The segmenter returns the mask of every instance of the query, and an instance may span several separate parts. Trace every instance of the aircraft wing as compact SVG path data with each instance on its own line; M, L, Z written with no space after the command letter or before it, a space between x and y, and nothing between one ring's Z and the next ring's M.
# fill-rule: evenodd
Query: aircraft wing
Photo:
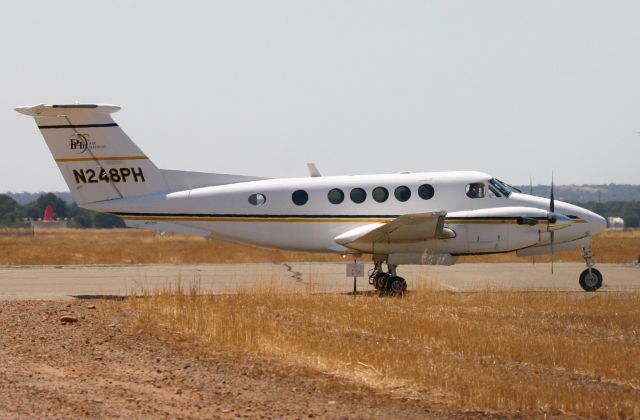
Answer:
M400 216L388 223L374 223L356 228L346 232L334 238L337 243L344 246L364 252L375 252L376 245L382 245L402 243L421 242L436 239L446 238L456 236L453 232L444 227L446 212L442 211L410 214Z

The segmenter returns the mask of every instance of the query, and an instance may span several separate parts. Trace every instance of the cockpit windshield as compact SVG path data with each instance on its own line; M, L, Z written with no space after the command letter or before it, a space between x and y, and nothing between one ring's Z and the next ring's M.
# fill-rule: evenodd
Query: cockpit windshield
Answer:
M505 197L510 197L511 193L516 192L521 193L521 190L518 189L495 178L489 180L489 184L502 193Z

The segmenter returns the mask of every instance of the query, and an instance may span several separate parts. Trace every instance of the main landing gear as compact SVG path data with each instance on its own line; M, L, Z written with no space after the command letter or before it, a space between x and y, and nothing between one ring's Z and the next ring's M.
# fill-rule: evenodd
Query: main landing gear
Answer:
M580 274L579 281L580 286L587 292L592 292L598 290L602 285L603 281L603 277L599 270L593 268L593 258L591 252L591 248L590 243L587 247L583 248L583 257L587 265L587 269L586 269Z
M382 268L383 261L375 261L374 267L369 274L369 283L372 285L382 294L386 293L394 296L403 295L406 290L407 286L405 279L397 275L396 272L397 265L387 264L388 271L384 272Z

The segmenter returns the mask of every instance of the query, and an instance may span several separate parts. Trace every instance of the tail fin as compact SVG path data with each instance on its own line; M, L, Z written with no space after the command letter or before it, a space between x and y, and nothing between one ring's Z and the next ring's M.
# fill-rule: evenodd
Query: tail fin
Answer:
M75 105L43 105L15 108L22 114L33 116L66 182L76 201L80 205L92 202L115 199L167 191L168 187L160 170L143 153L114 121L110 115L121 108L111 105L77 104Z

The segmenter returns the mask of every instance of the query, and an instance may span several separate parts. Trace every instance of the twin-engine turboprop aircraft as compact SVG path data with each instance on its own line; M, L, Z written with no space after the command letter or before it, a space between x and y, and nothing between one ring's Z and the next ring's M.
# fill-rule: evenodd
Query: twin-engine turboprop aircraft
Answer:
M350 254L372 254L375 263L369 281L379 290L399 294L406 289L406 281L397 275L396 268L401 264L453 264L458 255L499 253L513 251L523 257L582 247L587 266L578 279L583 290L594 291L602 286L602 274L594 268L590 250L590 236L606 228L604 218L583 208L554 200L552 191L550 200L528 195L482 172L445 172L323 177L312 164L310 178L271 179L258 177L190 172L158 169L110 117L121 108L112 105L76 104L72 105L40 105L15 108L22 114L33 116L78 205L87 209L119 215L132 227L219 237L267 247L293 250Z

